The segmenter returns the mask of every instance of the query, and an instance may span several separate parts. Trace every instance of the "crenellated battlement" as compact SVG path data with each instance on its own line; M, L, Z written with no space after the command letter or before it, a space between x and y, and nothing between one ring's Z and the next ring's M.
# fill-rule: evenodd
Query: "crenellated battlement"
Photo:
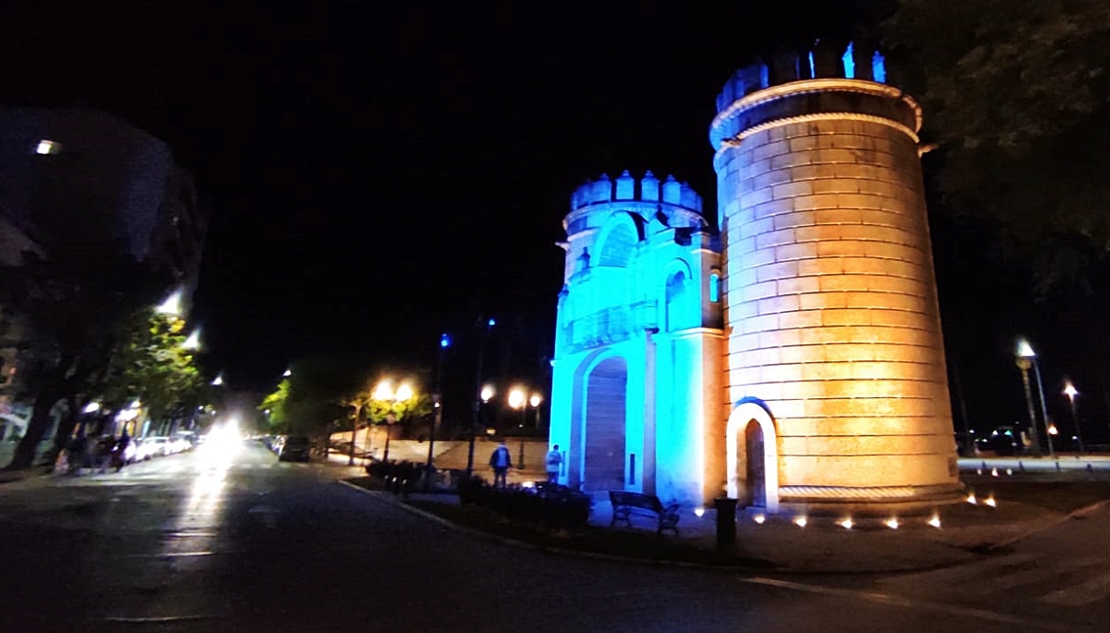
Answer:
M736 100L758 90L795 81L810 79L841 78L865 80L887 84L885 58L876 46L858 42L850 42L844 45L818 41L812 48L800 50L782 50L773 54L764 56L737 70L724 86L716 101L717 111L723 110Z
M626 170L614 180L603 174L596 180L590 181L577 188L571 196L571 212L596 204L626 201L655 202L673 205L698 214L702 213L702 199L688 183L677 181L672 175L668 175L666 180L660 181L649 169L642 178L637 179Z

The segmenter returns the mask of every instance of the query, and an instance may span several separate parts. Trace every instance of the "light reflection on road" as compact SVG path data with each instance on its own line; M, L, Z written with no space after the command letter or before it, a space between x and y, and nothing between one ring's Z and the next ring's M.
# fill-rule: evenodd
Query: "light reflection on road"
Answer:
M228 485L228 473L242 447L242 441L237 432L214 430L205 442L196 449L194 477L189 493L175 519L174 530L181 534L166 546L167 554L182 555L182 547L193 553L207 552L222 522L221 513L226 501Z

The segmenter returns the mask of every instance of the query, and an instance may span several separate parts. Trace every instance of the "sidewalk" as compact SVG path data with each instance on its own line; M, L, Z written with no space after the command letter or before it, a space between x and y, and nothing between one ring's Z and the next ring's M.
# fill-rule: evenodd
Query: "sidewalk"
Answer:
M874 573L919 570L949 566L973 560L994 547L1002 546L1019 537L1042 530L1064 519L1067 515L1017 503L998 501L995 505L960 503L938 508L936 515L900 518L895 529L883 519L859 520L847 528L841 522L844 517L804 517L793 514L768 515L740 510L736 515L737 553L743 557L770 562L779 572L834 573ZM716 513L709 509L699 515L693 511L685 511L679 523L680 536L664 535L668 543L679 543L704 552L716 552ZM606 495L595 495L589 523L596 528L619 533L630 528L609 526L612 510ZM436 505L459 506L458 496L450 494L416 494L409 495L409 500L434 511ZM654 535L654 524L650 519L633 517L633 530L639 536ZM381 492L380 497L405 506L401 498ZM938 516L940 528L928 522ZM644 552L644 558L651 558L651 552Z

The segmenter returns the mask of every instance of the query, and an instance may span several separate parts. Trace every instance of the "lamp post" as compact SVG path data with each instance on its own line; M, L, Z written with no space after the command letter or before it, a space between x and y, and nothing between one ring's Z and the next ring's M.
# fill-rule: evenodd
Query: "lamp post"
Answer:
M535 412L534 423L534 428L538 431L540 428L540 411L539 407L542 402L542 396L538 393L534 393L530 398L529 403Z
M1054 455L1054 450L1051 435L1047 433L1047 413L1045 407L1043 392L1043 385L1040 374L1039 365L1036 360L1036 354L1026 339L1021 339L1018 344L1017 353L1017 365L1022 370L1023 382L1029 415L1032 423L1031 428L1031 436L1034 446L1034 455L1040 457L1041 453L1038 436L1036 416L1033 404L1028 375L1028 371L1031 365L1034 370L1037 381L1041 403L1042 417L1046 425L1046 433L1050 458Z
M429 443L425 477L425 490L430 490L434 468L433 464L434 448L437 430L442 421L442 390L441 386L442 376L443 357L446 350L451 344L451 338L447 333L443 333L440 337L435 380L434 406L435 410L429 437Z
M390 409L386 415L385 421L387 430L385 447L382 461L388 463L389 451L391 435L391 427L397 420L397 415L394 408L398 403L409 400L414 396L411 387L407 384L403 384L395 391L392 389L390 381L386 380L378 384L373 393L373 398L377 400L387 401L391 402Z
M1075 398L1079 393L1069 378L1066 382L1062 393L1067 396L1072 414L1076 433L1076 438L1078 442L1078 448L1081 455L1084 451L1084 446L1080 426L1078 419Z
M510 390L508 397L508 403L511 408L516 409L520 409L522 417L520 428L520 436L519 459L518 468L523 469L525 460L525 442L523 432L526 415L527 398L524 389L520 387L515 387Z
M479 337L479 349L477 357L476 388L476 397L473 407L473 417L468 438L468 453L466 473L468 479L472 476L473 470L475 443L475 433L480 423L480 411L483 390L482 383L482 369L485 344L496 322L495 318L491 318L480 328Z

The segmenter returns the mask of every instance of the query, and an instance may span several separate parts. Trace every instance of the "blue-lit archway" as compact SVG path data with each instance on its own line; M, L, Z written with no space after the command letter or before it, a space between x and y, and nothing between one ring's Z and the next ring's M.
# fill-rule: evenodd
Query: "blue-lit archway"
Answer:
M623 357L614 355L601 355L583 364L583 371L578 381L579 390L578 405L572 413L571 444L569 452L568 483L587 491L623 490L627 479L625 459L627 454L626 437L628 374L627 362Z

